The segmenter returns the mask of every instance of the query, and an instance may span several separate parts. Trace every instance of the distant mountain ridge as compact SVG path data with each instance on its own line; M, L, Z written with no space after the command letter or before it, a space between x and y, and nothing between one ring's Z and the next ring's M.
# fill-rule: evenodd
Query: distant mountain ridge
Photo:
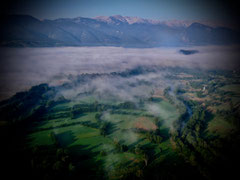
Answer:
M139 18L140 17L133 17L117 15L113 16L100 16L93 18L75 17L77 18L61 18L53 20L40 20L28 15L11 15L9 16L1 17L0 42L0 46L21 47L44 47L67 46L111 46L134 47L150 47L173 46L204 45L217 45L236 44L240 43L239 32L225 27L212 27L198 22L176 21L163 21Z

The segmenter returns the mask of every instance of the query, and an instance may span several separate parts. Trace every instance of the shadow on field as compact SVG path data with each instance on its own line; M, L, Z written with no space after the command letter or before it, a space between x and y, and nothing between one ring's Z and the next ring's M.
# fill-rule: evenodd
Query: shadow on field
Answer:
M99 145L91 147L90 147L87 145L76 145L68 148L68 150L71 155L73 162L73 163L76 167L76 177L86 178L91 179L106 179L104 178L103 163L105 163L101 160L96 160L98 159L94 158L98 156L100 152L94 152L93 149L97 148Z
M86 113L80 113L82 114L78 114L74 116L75 117L71 119L77 119L83 117L87 115Z
M107 130L107 134L111 134L116 131L120 129L116 126L116 124L109 122L108 123Z
M76 141L77 140L72 131L69 130L69 131L64 132L56 135L57 140L61 147L65 148Z

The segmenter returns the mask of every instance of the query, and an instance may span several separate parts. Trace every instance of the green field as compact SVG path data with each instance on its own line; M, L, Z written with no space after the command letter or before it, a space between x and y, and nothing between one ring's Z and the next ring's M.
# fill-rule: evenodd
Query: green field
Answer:
M105 122L112 122L112 131L106 136L101 135L99 128L89 127L83 123L90 123L95 124L99 123L95 116L99 112L87 112L82 114L76 118L67 117L62 119L63 114L64 115L70 114L71 107L76 104L71 102L62 104L52 107L49 113L44 116L42 121L38 123L34 122L34 131L27 136L29 149L37 146L44 146L53 145L57 142L61 148L67 149L69 151L70 155L74 157L83 155L82 152L90 152L96 155L87 158L83 161L89 162L102 161L102 169L108 169L109 176L117 178L118 174L119 168L132 168L132 171L136 171L143 166L143 159L141 154L135 154L135 147L153 147L151 156L154 156L153 162L159 162L164 160L168 155L170 153L174 154L169 139L164 140L160 145L150 142L143 133L136 132L135 129L142 128L147 131L153 131L158 128L166 135L168 135L170 126L179 116L176 108L168 102L161 100L160 102L151 104L158 108L159 115L158 118L164 121L159 127L155 123L154 118L156 118L152 112L147 111L148 104L144 109L118 109L118 111L111 112L107 110L103 114L100 121ZM119 152L116 148L115 141L116 141L127 146L129 148L124 152ZM51 135L53 132L55 136L54 140Z

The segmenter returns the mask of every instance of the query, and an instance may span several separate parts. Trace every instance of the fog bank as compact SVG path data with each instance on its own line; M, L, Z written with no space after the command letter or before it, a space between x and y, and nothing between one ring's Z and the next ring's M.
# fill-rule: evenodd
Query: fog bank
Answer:
M48 83L51 85L61 84L68 80L68 75L76 75L84 73L102 73L119 72L139 66L168 66L173 67L178 66L182 67L206 69L234 69L239 68L239 47L234 46L230 47L220 46L204 46L200 47L167 48L152 48L142 49L113 47L71 47L49 48L0 48L0 59L0 99L4 99L16 93L16 92L25 90L40 83ZM197 50L200 53L189 55L179 54L179 49ZM102 88L103 92L105 90L103 86Z

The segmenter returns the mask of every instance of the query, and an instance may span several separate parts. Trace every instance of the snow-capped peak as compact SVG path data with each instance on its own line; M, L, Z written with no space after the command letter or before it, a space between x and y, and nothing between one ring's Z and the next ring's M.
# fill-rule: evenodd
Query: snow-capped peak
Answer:
M94 18L93 19L103 22L110 24L113 24L121 22L123 23L127 23L126 19L122 16L120 15L115 15L113 16L98 16Z
M173 20L169 21L163 21L157 20L147 19L136 17L124 16L118 15L115 15L111 16L98 16L92 19L110 24L128 23L129 24L147 24L158 25L158 24L170 26L175 26L179 27L182 26L186 27L186 26L190 25L190 22L184 21Z
M179 28L183 27L184 28L189 27L192 23L196 22L207 25L207 26L216 27L220 25L219 23L206 21L194 20L175 20L177 19L171 20L167 20L161 21L163 20L147 19L138 17L134 17L117 15L112 15L114 16L98 16L92 19L110 24L117 24L117 25L121 23L134 24L141 24L160 25L164 25L170 27L174 27Z

